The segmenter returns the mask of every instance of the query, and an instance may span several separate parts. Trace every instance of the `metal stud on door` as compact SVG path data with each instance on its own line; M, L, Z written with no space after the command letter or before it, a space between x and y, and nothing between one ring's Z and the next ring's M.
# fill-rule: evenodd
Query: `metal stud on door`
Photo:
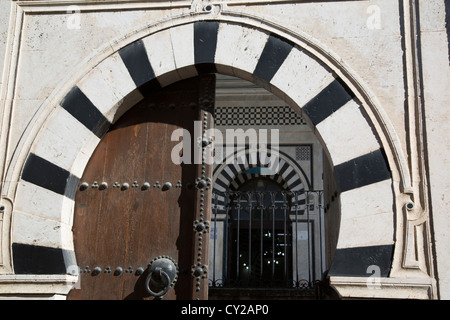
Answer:
M209 222L211 218L212 186L211 187L212 177L212 166L207 164L206 157L208 152L212 155L212 137L208 137L214 124L213 113L214 115L215 77L204 77L200 79L200 119L202 119L202 126L201 137L196 137L200 142L202 158L201 159L201 166L197 166L197 177L195 184L197 192L196 203L196 218L194 221L194 242L196 245L194 251L194 256L197 257L195 262L192 266L191 270L194 281L194 289L193 296L197 299L208 299L208 276L209 250L209 236L204 236L209 229Z

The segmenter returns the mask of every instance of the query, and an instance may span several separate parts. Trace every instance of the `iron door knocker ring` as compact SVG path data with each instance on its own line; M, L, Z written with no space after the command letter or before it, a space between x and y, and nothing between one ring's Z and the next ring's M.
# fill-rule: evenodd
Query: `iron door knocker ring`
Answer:
M178 276L178 268L176 262L171 258L167 256L161 256L152 260L148 266L149 272L144 284L144 287L147 293L156 298L160 298L167 294L170 288L174 286L177 280Z
M164 296L170 290L171 286L171 280L168 274L165 272L160 268L157 270L155 270L155 272L159 272L160 277L163 278L163 276L166 280L166 285L164 289L156 293L150 288L150 282L152 278L152 276L154 272L152 271L149 273L145 281L145 290L151 295L157 298Z

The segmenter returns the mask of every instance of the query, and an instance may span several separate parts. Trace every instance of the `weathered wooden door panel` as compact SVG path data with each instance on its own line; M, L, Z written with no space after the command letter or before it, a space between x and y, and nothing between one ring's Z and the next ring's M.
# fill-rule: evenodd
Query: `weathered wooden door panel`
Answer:
M155 298L144 288L150 272L148 267L154 258L163 257L175 261L178 271L175 285L164 295L164 299L207 298L207 278L203 277L207 271L207 238L193 228L200 221L207 223L209 216L209 207L206 203L210 197L210 188L197 185L199 178L206 181L211 178L212 169L204 164L175 164L171 158L172 149L181 141L171 141L173 130L186 128L192 135L191 151L195 148L194 125L199 120L208 127L212 122L211 114L199 106L211 108L213 102L214 82L210 75L187 80L168 87L141 102L122 116L101 141L85 169L75 201L74 228L73 226L75 251L80 271L80 288L70 291L69 299L151 299ZM150 288L155 293L170 283L164 274L153 272ZM196 272L194 265L202 269L203 273Z

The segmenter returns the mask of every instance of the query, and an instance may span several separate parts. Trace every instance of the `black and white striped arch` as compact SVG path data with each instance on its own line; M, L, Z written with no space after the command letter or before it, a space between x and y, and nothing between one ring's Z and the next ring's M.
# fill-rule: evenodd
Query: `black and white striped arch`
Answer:
M328 151L333 165L340 194L342 218L337 252L331 275L366 276L368 264L380 264L382 275L387 277L392 259L393 241L393 201L391 173L383 151L355 96L341 79L299 46L275 34L240 24L215 21L200 21L172 27L152 34L126 46L99 63L70 90L51 114L35 139L23 169L17 192L12 233L14 269L16 273L46 274L63 273L74 260L71 227L75 192L86 163L96 146L111 124L128 108L161 87L206 72L216 72L240 77L282 94L309 118ZM352 262L351 269L346 264L350 257Z
M213 179L213 188L214 200L213 207L224 208L226 200L224 194L237 191L240 187L248 181L262 176L275 182L284 190L292 192L292 196L290 200L293 205L298 205L299 212L303 212L306 201L305 186L309 190L309 184L305 176L298 167L283 154L272 149L270 156L278 160L271 163L265 164L268 161L261 161L261 157L258 151L252 151L243 148L230 156L234 161L229 161L229 159L223 159L223 164L216 168ZM248 173L249 169L263 167L270 171L266 174Z

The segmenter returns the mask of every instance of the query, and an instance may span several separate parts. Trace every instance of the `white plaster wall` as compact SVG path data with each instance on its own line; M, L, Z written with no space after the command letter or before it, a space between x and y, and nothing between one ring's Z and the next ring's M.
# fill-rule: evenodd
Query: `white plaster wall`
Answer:
M420 15L424 85L426 138L426 144L428 151L428 158L431 204L437 264L437 274L441 299L450 299L450 259L448 254L450 250L450 170L450 86L450 53L448 49L447 36L445 25L445 9L441 0L420 1Z

